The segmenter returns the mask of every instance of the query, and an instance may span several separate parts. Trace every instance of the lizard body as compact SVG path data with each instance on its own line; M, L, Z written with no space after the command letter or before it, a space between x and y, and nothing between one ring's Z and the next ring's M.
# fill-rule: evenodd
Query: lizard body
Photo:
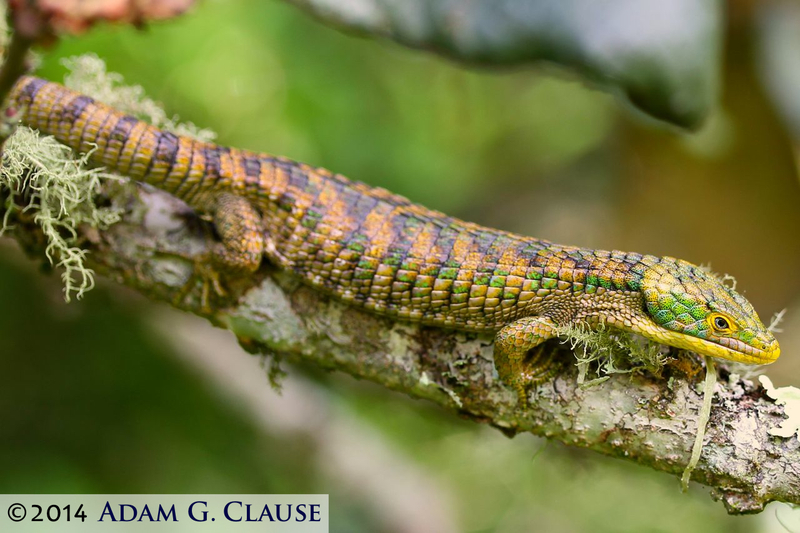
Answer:
M720 358L749 363L770 363L779 357L780 347L746 299L706 271L683 260L617 251L604 251L562 245L481 226L444 215L389 192L302 163L255 152L219 146L166 132L57 84L26 76L11 91L9 106L20 110L22 122L91 157L96 163L175 195L197 210L211 215L221 240L213 254L214 264L224 271L245 273L257 270L264 256L279 268L293 272L309 284L347 302L395 319L466 331L495 332L495 365L502 380L516 390L524 406L528 387L548 377L550 366L533 349L557 334L558 327L566 324L607 325L636 333L655 341Z

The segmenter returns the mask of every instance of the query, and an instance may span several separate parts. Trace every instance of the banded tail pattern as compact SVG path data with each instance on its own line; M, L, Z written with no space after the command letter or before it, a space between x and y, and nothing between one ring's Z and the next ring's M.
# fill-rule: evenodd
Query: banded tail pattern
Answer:
M465 222L419 206L400 196L300 163L255 152L223 147L166 132L62 86L28 76L18 83L10 98L26 111L22 121L80 152L91 152L92 160L122 174L165 190L200 210L213 212L217 197L226 193L247 199L257 209L275 253L269 258L283 268L293 270L309 283L376 312L414 321L469 330L496 330L512 320L539 311L568 296L612 289L629 290L641 277L630 268L642 259L641 255L566 247ZM234 224L233 240L241 224Z
M90 153L92 161L138 181L146 182L168 192L192 205L195 196L202 198L202 192L218 188L226 175L230 176L231 172L222 165L232 165L231 156L223 158L221 147L164 131L56 83L33 77L24 77L17 83L9 99L24 110L23 122L30 127L53 136L61 142L79 152ZM238 159L246 158L243 153Z

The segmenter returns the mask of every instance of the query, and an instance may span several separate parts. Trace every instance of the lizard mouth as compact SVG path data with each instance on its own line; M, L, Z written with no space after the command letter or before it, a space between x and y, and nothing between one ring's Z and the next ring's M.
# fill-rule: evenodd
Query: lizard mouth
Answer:
M693 340L701 342L703 347L691 348L687 348L701 355L707 355L718 358L742 363L763 365L773 363L780 355L780 348L777 341L773 341L771 345L766 349L759 349L744 343L735 339L724 338L720 341L732 341L729 346L712 342L702 339L693 338Z
M769 364L777 360L781 352L778 342L774 340L764 349L760 349L733 338L722 338L715 342L681 333L672 331L657 325L652 326L638 333L654 341L695 352L700 355L713 357L748 364Z

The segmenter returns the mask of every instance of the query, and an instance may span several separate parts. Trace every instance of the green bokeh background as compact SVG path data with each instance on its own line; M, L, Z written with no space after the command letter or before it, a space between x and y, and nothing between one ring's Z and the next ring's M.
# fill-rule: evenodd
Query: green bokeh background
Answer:
M217 131L221 143L289 156L395 191L427 205L479 223L569 244L681 257L733 275L764 318L786 307L790 318L780 339L785 355L767 372L778 385L798 384L797 314L800 208L795 142L758 76L757 8L733 9L729 20L722 104L703 130L691 136L635 118L613 98L553 69L531 68L512 72L470 70L394 44L345 35L320 24L294 8L273 1L204 1L190 15L142 29L101 27L44 52L40 75L58 81L65 75L59 59L91 51L182 118ZM154 320L171 320L171 311L107 282L76 303L63 304L57 277L45 275L7 240L0 245L0 489L5 492L236 493L329 493L332 531L412 531L408 524L377 504L366 483L320 467L328 461L311 425L304 434L276 431L219 389L222 381L196 369L156 332ZM417 482L440 495L444 503L406 513L437 513L455 531L752 531L769 527L762 517L731 517L698 486L681 495L677 480L630 464L524 435L515 439L370 384L308 368L289 368L319 405L334 406L343 431L370 434L358 450L338 450L354 457L383 449L409 478L396 481L397 470L373 470L368 480L394 491L397 502L412 501ZM230 341L220 359L252 358ZM174 335L198 335L211 326L198 320Z

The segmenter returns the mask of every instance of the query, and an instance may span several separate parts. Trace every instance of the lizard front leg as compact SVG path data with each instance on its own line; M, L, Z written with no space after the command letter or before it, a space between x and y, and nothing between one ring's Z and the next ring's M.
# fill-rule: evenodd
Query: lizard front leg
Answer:
M220 296L224 296L225 292L220 281L220 275L245 275L255 272L260 266L266 247L266 240L260 214L246 198L228 193L216 195L210 202L207 209L221 242L214 243L210 251L202 255L194 260L195 266L193 274L175 299L181 301L194 285L196 279L200 278L203 283L201 299L201 307L207 311L208 307L210 287Z
M213 223L222 242L215 244L212 253L212 261L222 270L239 273L251 273L256 271L260 266L265 249L265 236L260 214L246 198L232 194L227 193L218 195L211 211Z
M552 352L545 353L542 344L547 340L557 336L554 322L547 316L533 316L520 319L505 326L496 334L494 346L494 362L500 378L506 384L512 387L517 393L520 407L524 409L528 407L527 392L530 387L545 381L554 375L557 367L552 360Z

